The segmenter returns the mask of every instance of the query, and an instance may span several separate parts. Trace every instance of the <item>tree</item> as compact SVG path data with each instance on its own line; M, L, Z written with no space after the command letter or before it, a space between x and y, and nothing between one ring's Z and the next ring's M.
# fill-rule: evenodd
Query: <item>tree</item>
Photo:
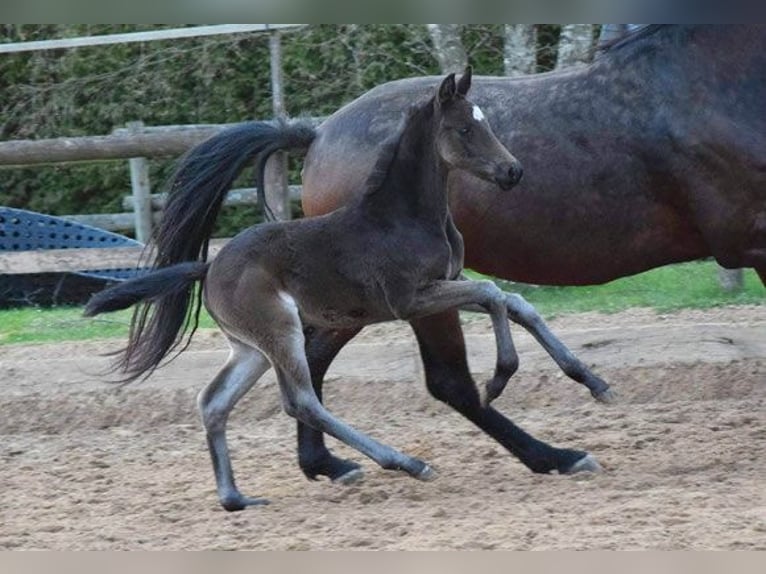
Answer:
M461 72L467 65L467 56L461 40L461 25L457 24L428 24L427 28L435 49L435 55L438 61L442 73Z
M559 69L575 65L585 64L592 59L592 53L594 38L594 34L593 25L587 24L568 24L562 26L559 38L558 56L556 67Z
M504 45L503 54L504 72L506 76L515 76L535 73L537 69L537 28L533 25L515 24L513 25L505 25L503 29L504 35Z

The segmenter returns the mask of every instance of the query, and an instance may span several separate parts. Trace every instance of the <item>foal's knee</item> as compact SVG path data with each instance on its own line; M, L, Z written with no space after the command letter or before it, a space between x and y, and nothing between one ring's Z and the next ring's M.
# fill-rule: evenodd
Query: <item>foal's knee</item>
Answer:
M510 293L506 295L506 305L510 318L516 322L523 324L532 324L542 320L535 308L520 295L515 293Z
M480 287L484 305L494 307L504 306L505 303L506 293L501 290L493 281L487 280L478 280L473 282Z
M508 379L512 377L517 371L520 365L520 361L517 353L513 351L513 354L507 358L507 360L502 363L497 365L496 376Z

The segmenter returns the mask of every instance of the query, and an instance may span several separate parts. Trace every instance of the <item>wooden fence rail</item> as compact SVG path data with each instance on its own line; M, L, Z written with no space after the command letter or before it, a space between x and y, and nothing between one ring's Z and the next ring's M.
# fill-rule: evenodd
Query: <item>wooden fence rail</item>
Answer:
M139 247L114 247L112 248L87 248L22 251L0 251L0 274L24 274L58 272L68 272L74 270L101 269L116 269L135 268L141 263L145 248ZM208 256L210 260L228 240L216 239L211 241Z
M134 212L135 200L132 195L126 195L122 201L122 207L127 211L123 213L110 213L63 215L62 218L113 232L124 232L134 230L136 221ZM257 188L236 188L229 191L224 202L224 206L253 205L258 203ZM167 199L167 193L158 193L149 195L151 210L152 224L156 225L159 221ZM288 185L289 200L294 201L300 200L301 190L301 185Z
M13 140L0 142L0 167L11 168L58 163L103 161L128 159L130 163L132 187L132 195L123 198L123 207L130 213L100 214L76 214L63 216L64 218L110 231L120 232L135 231L136 239L145 242L153 225L157 223L165 203L165 194L151 194L146 158L176 157L220 131L237 124L208 124L148 126L135 122L124 128L117 128L110 135L100 136L67 137L36 140ZM231 189L224 205L257 204L256 188ZM288 202L300 199L301 186L291 185L286 188ZM315 124L320 123L324 118L305 118Z
M21 167L25 166L69 162L86 162L144 157L169 157L181 155L189 149L210 137L226 126L220 125L207 125L180 129L150 130L144 129L129 133L122 132L103 136L68 137L35 140L13 140L0 142L0 166Z

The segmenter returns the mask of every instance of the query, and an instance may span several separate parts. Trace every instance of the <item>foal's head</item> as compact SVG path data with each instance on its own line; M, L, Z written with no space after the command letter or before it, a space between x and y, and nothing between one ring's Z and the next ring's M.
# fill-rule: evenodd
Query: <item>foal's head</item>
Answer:
M521 164L498 140L481 110L477 105L465 98L470 87L472 72L469 66L461 78L456 82L454 73L446 77L442 82L434 99L435 117L437 121L436 145L440 157L448 166L466 171L482 179L495 183L506 191L519 182L523 172Z

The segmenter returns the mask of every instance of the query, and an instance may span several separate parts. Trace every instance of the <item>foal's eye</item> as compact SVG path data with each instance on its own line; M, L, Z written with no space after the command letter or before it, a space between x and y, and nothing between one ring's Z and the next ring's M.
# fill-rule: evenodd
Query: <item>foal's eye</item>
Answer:
M464 127L458 128L458 133L461 135L467 135L471 132L471 128L470 126L466 126Z

